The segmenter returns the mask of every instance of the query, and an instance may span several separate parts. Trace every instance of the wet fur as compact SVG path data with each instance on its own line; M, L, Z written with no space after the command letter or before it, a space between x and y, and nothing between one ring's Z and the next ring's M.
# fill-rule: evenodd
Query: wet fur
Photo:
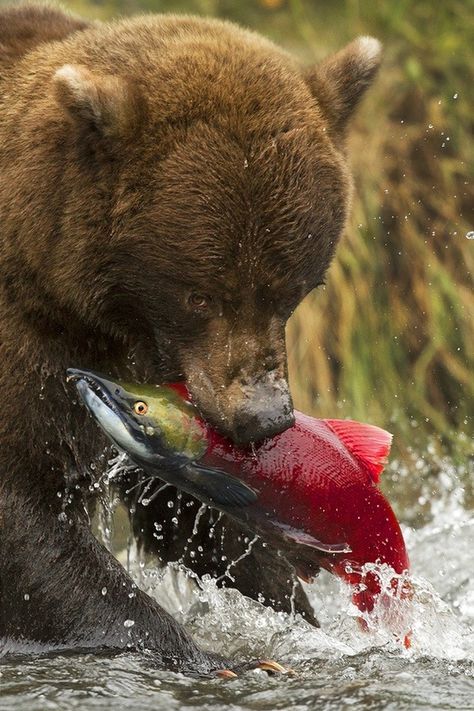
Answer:
M97 467L104 469L102 436L64 381L66 367L77 366L157 382L185 375L208 418L228 428L246 381L272 371L285 378L284 323L303 296L322 280L345 222L350 203L351 183L345 156L345 124L379 63L376 54L364 56L359 45L351 45L330 65L303 73L291 58L263 38L226 23L175 16L136 18L107 25L86 23L49 6L22 6L0 10L0 334L2 412L0 416L0 633L6 652L34 644L42 647L135 648L152 650L160 665L207 672L224 662L201 652L184 631L152 599L133 586L124 570L91 534L87 510L93 510ZM259 543L232 573L240 591L289 611L294 575L286 563ZM194 524L196 504L184 509L177 531L164 513L168 493L148 508L138 507L133 524L140 543L166 561L178 558ZM246 545L230 523L222 549L209 541L203 520L203 556L185 561L199 573L222 574L228 560L238 557ZM204 315L190 311L186 304L190 290L211 295L212 308ZM312 615L302 589L297 585L297 608ZM153 537L153 521L164 521L164 542ZM360 86L347 85L347 71Z

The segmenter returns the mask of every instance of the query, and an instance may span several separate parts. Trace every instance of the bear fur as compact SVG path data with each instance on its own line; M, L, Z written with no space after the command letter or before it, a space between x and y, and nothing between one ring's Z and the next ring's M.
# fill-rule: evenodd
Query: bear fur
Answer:
M305 69L265 38L226 22L175 15L137 17L106 24L85 22L51 6L23 5L0 10L0 396L0 635L2 652L62 648L150 649L159 665L206 674L228 662L201 651L184 631L157 603L135 587L123 568L92 535L89 518L104 470L104 439L64 379L69 366L98 370L122 378L156 382L185 378L204 416L236 441L247 442L285 429L292 423L292 407L286 379L285 323L302 298L322 281L346 221L351 199L351 181L344 144L348 121L379 66L380 49L376 40L362 37L316 67ZM200 504L183 495L178 528L171 523L167 493L145 509L125 481L121 488L139 544L165 562L182 557ZM258 542L233 571L229 581L246 594L288 611L295 577L285 560ZM183 560L197 572L225 576L227 565L246 549L245 533L224 519L225 532L209 538L212 513L207 512L197 533L203 554ZM301 587L296 586L296 608L315 620ZM156 520L164 527L160 542L154 536Z

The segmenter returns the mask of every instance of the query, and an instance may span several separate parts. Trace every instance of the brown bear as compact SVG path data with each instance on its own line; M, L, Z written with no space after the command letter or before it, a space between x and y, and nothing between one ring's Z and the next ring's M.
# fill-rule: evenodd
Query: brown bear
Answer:
M105 441L64 380L66 367L75 366L154 383L185 378L204 417L237 442L248 443L284 430L294 421L286 376L285 323L302 298L321 283L345 223L351 199L351 183L345 151L346 128L353 111L379 66L380 50L377 40L362 37L319 65L305 70L265 38L226 22L182 16L144 16L105 24L84 22L52 7L27 5L0 10L0 307L2 411L0 417L0 634L2 652L59 648L147 649L162 666L208 673L230 662L202 652L182 629L156 602L134 586L125 571L91 533L89 518L100 479ZM134 512L133 526L141 544L166 561L182 556L199 504L184 496L178 527L170 523L169 492L147 508L132 501L126 483L121 492ZM294 573L279 555L258 543L227 578L243 593L289 610ZM222 534L210 539L204 518L200 529L202 555L184 561L198 572L221 575L246 546L245 535L228 521ZM296 607L311 618L312 612L301 588L297 587ZM164 534L154 538L158 521Z

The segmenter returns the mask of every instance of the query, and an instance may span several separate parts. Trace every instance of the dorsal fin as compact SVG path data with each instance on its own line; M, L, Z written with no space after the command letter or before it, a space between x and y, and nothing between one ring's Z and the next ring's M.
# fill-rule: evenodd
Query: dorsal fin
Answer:
M383 429L376 426L355 421L349 420L326 419L324 420L351 453L357 457L367 468L374 482L378 483L379 479L387 460L392 441L392 435Z

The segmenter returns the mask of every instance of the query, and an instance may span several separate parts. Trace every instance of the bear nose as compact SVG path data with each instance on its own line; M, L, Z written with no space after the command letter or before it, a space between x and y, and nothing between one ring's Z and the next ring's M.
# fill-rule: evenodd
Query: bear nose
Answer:
M270 438L294 425L295 420L293 412L282 414L276 414L274 411L261 413L261 411L251 415L247 413L237 416L232 434L233 441L237 444L245 445L253 442L257 442L266 438Z
M253 442L257 442L263 439L272 437L294 425L295 420L291 398L286 381L279 381L277 385L261 383L245 389L251 392L251 397L247 397L243 405L235 412L232 425L231 437L235 443L244 445Z

